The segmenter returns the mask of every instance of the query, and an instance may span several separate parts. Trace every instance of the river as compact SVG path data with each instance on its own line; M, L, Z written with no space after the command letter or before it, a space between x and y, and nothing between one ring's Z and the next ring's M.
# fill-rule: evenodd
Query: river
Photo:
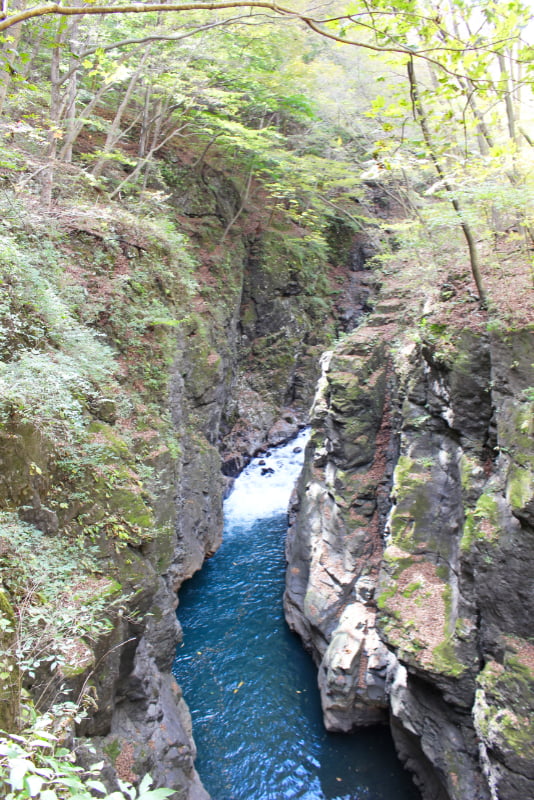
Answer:
M225 503L225 527L222 546L195 576L180 589L178 615L184 631L184 642L179 646L173 670L191 710L194 736L198 748L197 769L213 800L417 800L419 796L396 757L388 729L366 729L351 735L328 734L323 726L314 665L296 636L289 631L283 616L282 601L285 567L284 550L289 494L301 467L306 433L301 433L298 439L272 451L267 457L255 459L236 481L235 488Z

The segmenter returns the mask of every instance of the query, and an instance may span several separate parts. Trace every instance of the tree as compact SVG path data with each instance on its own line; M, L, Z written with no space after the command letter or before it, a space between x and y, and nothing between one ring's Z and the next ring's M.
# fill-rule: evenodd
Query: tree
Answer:
M530 18L530 10L518 0L479 3L450 0L446 9L428 0L374 0L372 7L364 0L354 0L349 9L323 17L313 16L299 6L288 7L261 0L225 0L218 2L66 6L54 4L19 10L0 21L0 31L21 25L24 21L55 15L68 18L147 16L158 21L165 17L168 25L181 26L193 16L193 28L186 34L170 35L159 30L136 41L179 39L215 25L229 23L224 18L205 24L205 12L242 14L247 9L258 22L281 20L300 23L317 34L336 42L361 48L389 60L394 59L404 69L414 117L422 132L423 144L457 216L468 247L473 276L482 302L485 294L477 258L475 238L460 201L460 195L467 185L458 168L462 148L468 154L474 131L482 157L502 157L502 146L490 132L495 109L502 106L502 118L507 120L507 150L511 164L507 173L514 186L522 186L517 156L521 143L518 113L521 91L530 90L532 79L531 48L522 36ZM209 141L224 145L230 136L245 153L254 138L247 123L239 133L236 119L230 124L217 113L212 120L204 113L202 119ZM143 81L143 65L138 65L130 76L129 86L110 127L104 149L94 168L94 176L99 177L105 162L121 135L120 124L125 108L137 84ZM73 138L81 131L80 122L87 109L87 104L75 120L71 112L66 142L59 153L68 159ZM262 160L257 158L258 147L273 164L274 143L266 135L252 145L260 173ZM150 92L146 92L140 114L144 119L140 153L147 149L146 134L149 124ZM162 145L157 135L133 172L136 178ZM440 131L445 127L458 133L451 151L445 156ZM266 109L261 126L267 133L271 123L280 124L276 115ZM120 39L105 47L125 47L137 40ZM57 98L52 97L52 126L57 124L55 107ZM71 92L68 106L71 110L75 101ZM494 165L485 163L485 169L497 171ZM54 143L50 141L50 156L55 154ZM422 66L416 77L416 61ZM49 187L42 194L49 197ZM464 175L468 172L464 158ZM454 165L450 155L457 157Z
M420 128L426 153L438 175L441 190L452 205L467 244L472 273L482 305L487 301L480 268L474 232L460 197L468 192L476 199L476 185L481 176L492 175L500 182L503 175L517 189L518 214L525 230L529 232L530 198L524 187L529 175L519 169L520 142L517 131L518 99L521 89L532 89L531 47L522 37L531 16L530 8L520 2L463 3L458 0L450 0L444 11L433 3L413 0L393 4L387 0L375 0L371 8L364 2L352 3L350 22L338 23L332 36L339 41L347 41L352 30L371 30L375 44L396 54L397 67L406 69L413 116ZM472 146L477 138L480 151L477 157ZM398 117L398 107L392 113Z

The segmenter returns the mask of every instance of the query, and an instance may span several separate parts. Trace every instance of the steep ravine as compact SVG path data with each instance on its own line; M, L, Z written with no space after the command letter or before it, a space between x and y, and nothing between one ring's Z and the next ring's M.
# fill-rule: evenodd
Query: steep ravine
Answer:
M49 220L22 214L11 221L10 233L2 242L0 265L7 286L2 347L4 387L13 392L0 408L0 555L2 570L1 611L9 617L20 595L16 550L10 542L11 531L33 542L46 567L49 547L76 546L80 563L67 569L64 588L70 603L94 604L107 621L74 639L69 630L61 640L53 630L50 647L61 656L52 678L47 660L26 683L36 698L48 687L39 704L43 711L59 698L82 702L87 714L78 723L66 718L63 742L76 749L79 762L88 766L103 759L105 780L113 788L118 777L133 782L150 772L157 786L172 786L176 800L198 800L207 797L194 768L195 751L188 710L170 671L180 633L175 614L177 588L219 547L222 528L222 500L227 484L259 446L287 439L305 422L318 374L318 356L341 325L332 306L336 298L355 314L360 306L351 289L332 294L325 264L319 265L301 242L296 256L284 234L235 226L224 248L218 245L241 200L227 177L208 167L196 171L173 163L167 172L175 218L162 227L120 209L104 209L96 219L90 208L56 208L59 230L48 233ZM12 679L1 679L3 729L16 730L20 688L16 671ZM49 615L55 601L53 563L46 578L53 589L43 599ZM24 365L26 383L9 382L10 369L18 379ZM2 633L2 646L16 647L12 637ZM323 282L316 292L313 281L323 269ZM84 560L84 549L94 554L94 561Z
M296 432L305 420L317 375L316 351L321 347L302 287L288 282L295 271L289 254L281 252L278 238L235 235L229 248L205 262L202 289L177 336L170 376L170 412L181 452L173 462L160 458L158 475L167 473L169 490L160 500L162 516L169 513L169 503L173 504L174 533L167 543L157 542L144 554L160 573L141 612L141 623L128 626L121 639L135 638L132 644L122 649L116 665L106 667L111 678L107 694L99 690L99 709L80 732L91 737L91 744L120 777L132 779L149 771L158 785L174 787L176 799L203 800L207 797L194 768L195 745L191 737L190 715L170 671L180 633L175 614L177 588L219 547L222 530L222 501L227 483L262 444L277 443ZM209 218L209 234L198 234L198 246L208 246L235 213L230 182L211 172L200 176L188 176L187 190L176 199L177 213L195 220ZM266 355L261 364L258 353Z
M346 730L389 718L398 750L428 800L519 800L534 795L534 730L532 726L534 687L533 605L534 511L533 364L534 330L527 328L488 333L438 324L403 327L404 301L385 295L368 321L323 358L323 373L312 411L312 434L294 508L287 546L286 617L317 660L325 723L330 730Z
M157 785L175 788L174 800L207 800L195 767L189 712L170 671L180 633L175 614L177 589L221 543L222 501L227 485L259 447L287 440L306 420L312 400L312 436L288 535L287 618L317 662L326 726L335 731L390 720L399 752L430 799L515 800L533 795L532 668L533 399L532 329L485 333L418 326L417 337L397 324L408 302L397 294L383 295L363 325L350 332L373 303L377 280L365 262L376 250L368 235L347 233L331 275L281 234L246 221L219 244L241 201L230 179L206 165L198 171L171 161L167 173L175 226L173 234L119 210L57 209L58 231L48 234L49 220L13 216L0 261L6 288L2 350L4 386L22 363L38 395L12 392L0 418L0 512L2 516L2 613L10 617L20 588L10 574L18 556L9 540L11 530L37 537L43 562L48 544L64 541L97 553L92 567L78 565L71 578L73 601L104 607L109 626L55 644L62 658L52 680L46 660L26 687L38 695L41 684L63 699L83 700L88 715L68 725L63 738L88 766L103 758L108 785L151 773ZM16 729L18 681L0 679L2 727ZM331 352L323 353L340 330L349 332ZM9 635L2 634L2 647L14 647Z

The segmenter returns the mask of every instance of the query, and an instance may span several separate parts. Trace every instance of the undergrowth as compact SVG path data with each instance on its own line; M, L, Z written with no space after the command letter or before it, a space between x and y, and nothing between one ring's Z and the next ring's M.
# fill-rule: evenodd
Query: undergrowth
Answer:
M1 659L15 658L20 676L20 691L24 685L31 687L37 697L45 692L53 676L61 676L72 660L71 649L74 640L84 640L89 645L111 630L112 624L109 618L114 603L125 600L120 596L121 586L110 579L102 577L102 564L97 547L88 545L84 539L70 541L45 534L34 526L21 522L14 513L0 512L0 567L1 583L15 612L14 618L2 613L2 631L11 635L0 652ZM80 668L80 645L75 652L75 668ZM90 647L82 645L82 654L90 653Z
M94 800L163 800L174 793L169 789L152 789L151 775L146 775L137 789L125 781L118 780L119 790L109 793L101 778L102 762L93 764L87 770L75 764L73 751L61 743L61 734L58 730L58 720L73 718L78 714L78 709L71 704L66 704L50 713L36 717L32 724L20 735L10 734L0 731L0 795L7 800Z

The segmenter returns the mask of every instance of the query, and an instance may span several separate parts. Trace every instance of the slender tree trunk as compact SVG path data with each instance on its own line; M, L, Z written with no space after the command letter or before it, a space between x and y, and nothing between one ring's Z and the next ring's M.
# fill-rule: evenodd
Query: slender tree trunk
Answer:
M102 152L107 155L121 138L122 134L120 128L123 116L130 100L132 94L143 71L145 64L150 52L150 48L147 48L138 67L132 75L128 85L108 133ZM100 176L106 163L105 156L98 159L91 173L96 177Z
M76 113L76 106L78 91L78 72L79 58L77 57L79 50L79 45L73 38L76 34L78 29L80 18L75 18L69 32L69 37L72 54L70 60L70 65L68 83L65 92L65 110L64 115L66 122L66 138L70 137L75 127ZM65 149L63 160L69 164L72 159L72 141Z
M50 115L50 127L48 135L48 145L46 153L47 166L43 173L41 188L41 201L46 208L50 210L51 204L54 179L54 163L56 159L61 105L60 87L61 83L60 67L61 51L66 27L64 21L59 20L55 45L52 50L50 74L51 88Z
M458 200L447 178L436 153L426 115L420 97L414 67L413 57L411 57L407 64L409 84L414 116L420 127L431 159L434 165L437 174L447 192L450 201L458 217L462 231L468 247L471 271L478 291L481 306L486 307L487 303L487 297L480 270L476 245L472 232L465 218Z
M5 41L2 48L2 58L4 66L0 71L0 117L2 113L4 105L12 80L13 67L16 62L17 54L17 48L20 41L23 27L21 23L12 27L9 37L6 37L12 41ZM19 10L23 10L25 6L24 0L21 2L14 3L14 9Z
M138 150L138 155L141 159L146 153L148 142L148 138L151 121L149 113L151 101L152 88L149 82L146 83L142 119Z
M161 98L158 98L156 105L155 113L147 123L147 143L146 145L152 153L157 144L161 130L163 118L163 104ZM150 174L154 163L150 160L145 163L146 168L144 172L143 181L143 190L145 190L147 186ZM152 126L154 126L151 144L148 144L149 133ZM168 102L166 102L164 106L168 107ZM143 156L146 155L146 148L143 154Z
M459 81L461 89L467 98L467 102L471 110L476 121L477 131L477 138L479 142L479 147L480 151L483 156L487 155L494 144L493 138L475 99L475 91L472 83L469 79L465 79L460 78Z
M518 55L518 46L516 45L514 49L514 59L516 62L516 74L514 86L514 99L515 117L517 124L517 128L519 125L521 120L522 96L523 72L523 65ZM518 147L520 144L520 137L518 137Z
M501 82L504 89L504 99L509 136L511 140L517 143L517 138L514 107L510 85L510 77L507 71L505 56L499 52L498 57L499 68L501 77Z

